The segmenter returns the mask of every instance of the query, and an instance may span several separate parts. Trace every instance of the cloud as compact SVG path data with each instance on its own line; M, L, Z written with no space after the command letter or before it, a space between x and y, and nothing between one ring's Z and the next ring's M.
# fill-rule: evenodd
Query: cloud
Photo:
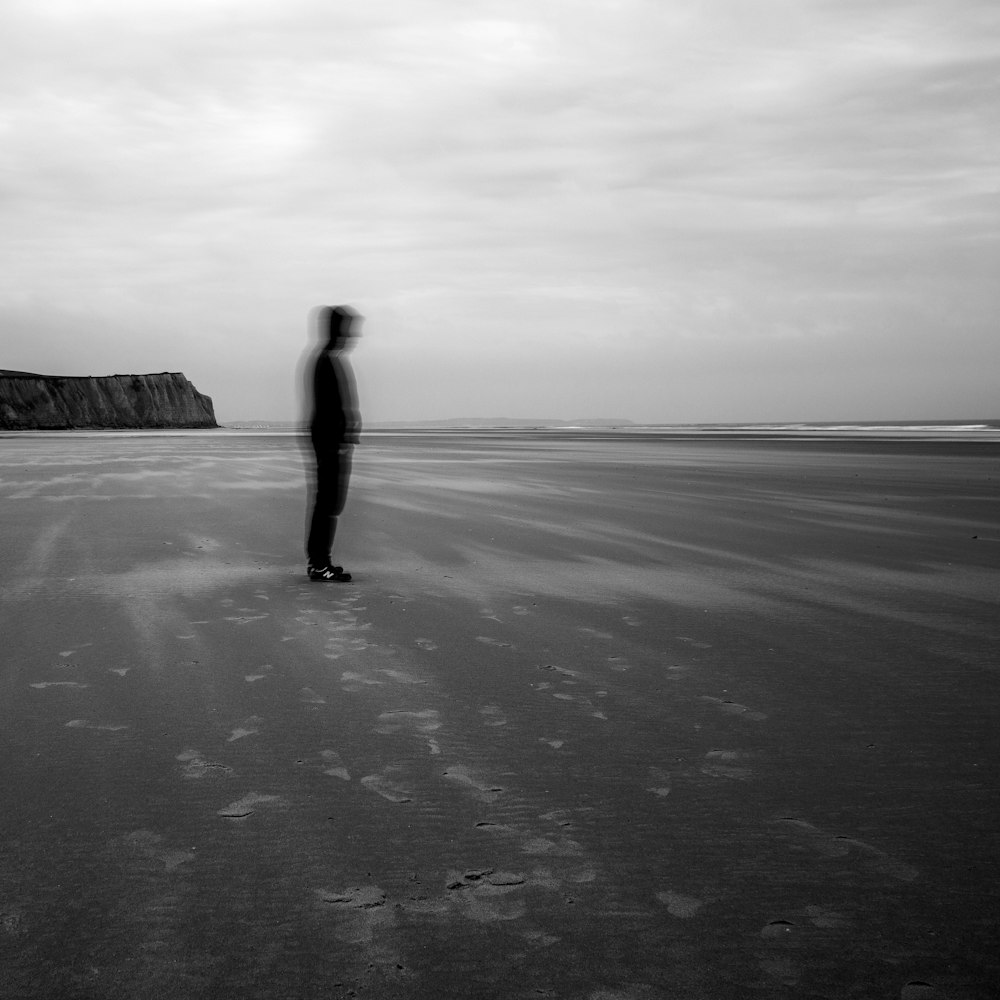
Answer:
M933 396L941 418L996 408L979 372L996 363L997 143L994 132L1000 17L992 3L848 2L844 0L719 0L695 6L636 0L579 3L311 2L91 2L32 0L3 9L0 120L4 246L0 303L7 367L73 373L181 369L215 399L221 417L281 418L294 413L294 366L306 335L306 313L316 302L352 301L369 317L356 362L369 420L465 415L617 415L645 420L888 417L921 404L934 380L949 386Z

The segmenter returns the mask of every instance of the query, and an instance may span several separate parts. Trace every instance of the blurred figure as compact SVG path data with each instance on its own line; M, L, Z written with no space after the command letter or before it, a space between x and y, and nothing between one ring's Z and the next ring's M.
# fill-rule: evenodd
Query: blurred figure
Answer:
M309 431L315 462L311 518L309 522L307 542L307 572L310 580L348 582L352 575L333 563L333 546L339 519L345 505L351 470L353 446L358 443L361 428L354 375L346 355L359 331L362 316L348 306L321 307L316 316L322 346L307 366L305 391L309 417Z

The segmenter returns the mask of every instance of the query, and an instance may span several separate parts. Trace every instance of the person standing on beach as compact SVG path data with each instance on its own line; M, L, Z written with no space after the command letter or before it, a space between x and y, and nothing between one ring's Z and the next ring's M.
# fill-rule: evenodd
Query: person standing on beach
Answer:
M306 393L311 405L309 424L310 437L315 460L314 486L307 541L307 574L312 581L348 582L352 575L333 563L332 551L339 518L345 505L351 470L353 446L358 443L361 427L354 376L346 355L357 335L362 316L348 306L322 307L318 316L321 336L326 334L326 343L318 352L307 376Z

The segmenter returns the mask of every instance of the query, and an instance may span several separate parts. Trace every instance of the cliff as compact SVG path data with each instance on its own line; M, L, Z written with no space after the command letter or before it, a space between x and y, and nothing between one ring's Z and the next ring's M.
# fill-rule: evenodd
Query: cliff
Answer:
M217 428L211 398L200 393L181 373L134 375L117 375L105 377L61 377L0 370L0 429L8 430L90 428L113 429L156 428Z

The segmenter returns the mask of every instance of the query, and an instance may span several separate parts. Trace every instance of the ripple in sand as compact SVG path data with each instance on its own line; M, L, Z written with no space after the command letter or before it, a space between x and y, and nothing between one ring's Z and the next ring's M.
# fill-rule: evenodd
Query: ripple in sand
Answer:
M59 681L57 682L38 682L29 684L29 687L40 690L53 687L76 688L86 688L90 686L85 683L70 681Z
M254 621L262 620L271 616L264 614L262 615L242 615L225 617L223 620L232 622L239 625L244 625Z

